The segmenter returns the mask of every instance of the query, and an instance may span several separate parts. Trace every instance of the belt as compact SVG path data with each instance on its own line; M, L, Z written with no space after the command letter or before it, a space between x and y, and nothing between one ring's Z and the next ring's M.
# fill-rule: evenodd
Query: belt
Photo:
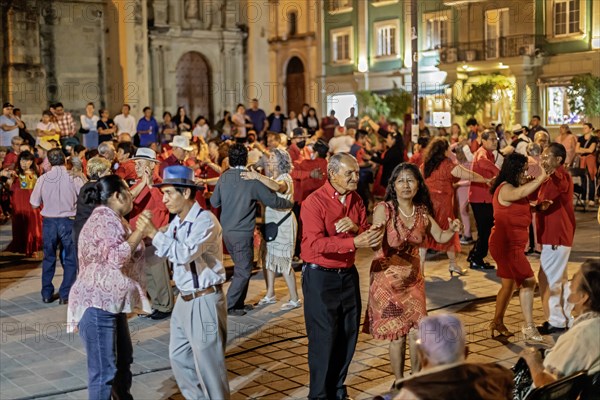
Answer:
M181 299L182 299L187 302L192 300L209 294L216 293L220 291L222 286L220 283L219 285L215 285L205 289L197 290L189 294L185 294L181 293L180 295Z
M345 268L329 268L321 266L316 264L310 263L305 263L304 265L309 268L314 270L318 270L328 272L343 273L347 273L351 271L353 266Z

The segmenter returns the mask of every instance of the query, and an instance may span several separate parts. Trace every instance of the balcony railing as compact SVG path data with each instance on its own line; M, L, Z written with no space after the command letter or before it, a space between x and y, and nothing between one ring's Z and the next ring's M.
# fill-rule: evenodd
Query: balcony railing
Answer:
M466 43L460 43L454 46L443 47L440 51L440 61L444 63L467 62L493 60L502 58L522 56L532 56L536 54L536 50L541 48L543 41L541 36L531 35L517 35L513 36L503 37L481 41L474 41Z

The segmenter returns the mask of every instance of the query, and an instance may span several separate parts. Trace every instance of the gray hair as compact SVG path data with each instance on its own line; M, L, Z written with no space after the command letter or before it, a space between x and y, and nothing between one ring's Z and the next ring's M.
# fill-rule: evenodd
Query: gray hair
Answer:
M444 314L426 317L419 323L419 347L425 354L429 362L434 366L454 363L464 360L465 354L465 333L463 324L457 317L451 314Z
M99 144L97 149L99 154L102 156L106 156L108 152L112 151L114 152L115 151L114 146L111 141L107 141Z
M47 156L49 162L51 166L60 166L65 165L66 160L63 151L60 149L55 148L48 151Z
M271 154L275 161L275 165L279 174L287 174L291 172L292 168L292 163L291 158L288 152L278 148L277 148L273 150L272 149Z
M351 154L342 152L335 154L329 158L327 169L328 177L330 177L334 174L338 173L340 171L342 163L348 159L356 161L356 160Z
M531 156L538 156L541 154L542 150L540 145L532 142L527 145L527 154Z

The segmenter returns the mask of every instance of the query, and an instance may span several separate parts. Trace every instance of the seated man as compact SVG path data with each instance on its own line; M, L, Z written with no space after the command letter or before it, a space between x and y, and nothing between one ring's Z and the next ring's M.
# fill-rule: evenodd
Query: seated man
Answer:
M393 398L398 400L415 399L487 399L505 399L512 398L513 378L513 372L496 364L473 364L465 362L466 354L468 350L465 344L465 331L462 322L455 316L448 314L427 317L422 320L419 326L417 345L417 354L421 367L421 371L407 379L397 383L396 388L401 391Z
M600 330L600 261L593 259L589 259L582 264L579 271L575 273L570 285L570 292L568 300L574 307L572 313L576 317L571 328L565 333L559 337L554 346L542 361L540 353L532 348L524 350L521 354L529 366L534 386L539 387L575 373L584 370L590 375L600 372L600 348L598 344L598 334Z

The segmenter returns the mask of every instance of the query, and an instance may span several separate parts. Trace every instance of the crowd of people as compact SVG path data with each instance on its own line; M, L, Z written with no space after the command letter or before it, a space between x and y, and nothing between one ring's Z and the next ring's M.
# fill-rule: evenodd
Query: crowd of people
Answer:
M472 118L467 121L465 135L458 124L436 132L420 120L418 143L412 143L403 124L354 114L340 124L333 111L320 121L310 104L286 117L278 107L268 116L255 98L248 109L242 104L213 125L204 115L192 119L181 106L173 116L166 111L160 124L147 106L137 122L126 103L112 120L105 109L96 114L93 103L88 104L78 128L73 117L58 102L44 112L34 134L30 134L11 103L5 103L0 121L1 209L3 219L11 219L14 239L6 250L35 258L42 252L42 302L67 304L69 329L79 332L87 353L90 398L128 397L131 381L132 346L125 314L139 310L155 321L171 317L170 358L175 378L185 398L229 398L225 354L227 316L243 316L255 308L278 303L274 285L277 274L283 275L290 297L279 307L285 311L303 307L307 332L311 399L347 399L345 381L359 335L362 310L359 278L355 263L358 249L373 249L363 331L388 342L395 387L403 393L444 388L419 386L449 372L436 367L447 364L473 376L469 385L494 374L498 379L492 394L505 393L507 374L499 367L467 367L464 363L464 340L444 350L435 343L426 343L420 331L452 325L460 335L464 328L456 319L426 317L425 264L428 252L447 253L449 275L496 269L486 258L491 255L502 283L489 329L492 335L514 335L504 324L504 314L517 287L524 320L522 332L526 340L540 342L547 333L562 333L578 324L571 314L577 307L598 325L598 263L588 262L569 289L567 267L575 230L573 196L578 184L589 206L595 204L598 134L589 123L578 140L565 125L554 142L535 116L528 128L516 124L509 133L498 123L485 128ZM265 275L265 296L255 305L246 302L256 250ZM528 358L541 383L568 373L555 361L546 369L532 356ZM538 327L533 319L533 292L539 281L545 321ZM234 265L232 281L225 295L224 253L230 255ZM58 257L65 272L58 293L52 285ZM403 380L406 347L410 353L414 380ZM527 256L539 251L541 264L537 281ZM472 246L467 259L469 269L459 266L461 246ZM302 285L297 289L294 267L302 262ZM586 369L598 369L599 357L590 357ZM476 223L477 238L472 234L470 209ZM180 295L175 300L171 279Z

